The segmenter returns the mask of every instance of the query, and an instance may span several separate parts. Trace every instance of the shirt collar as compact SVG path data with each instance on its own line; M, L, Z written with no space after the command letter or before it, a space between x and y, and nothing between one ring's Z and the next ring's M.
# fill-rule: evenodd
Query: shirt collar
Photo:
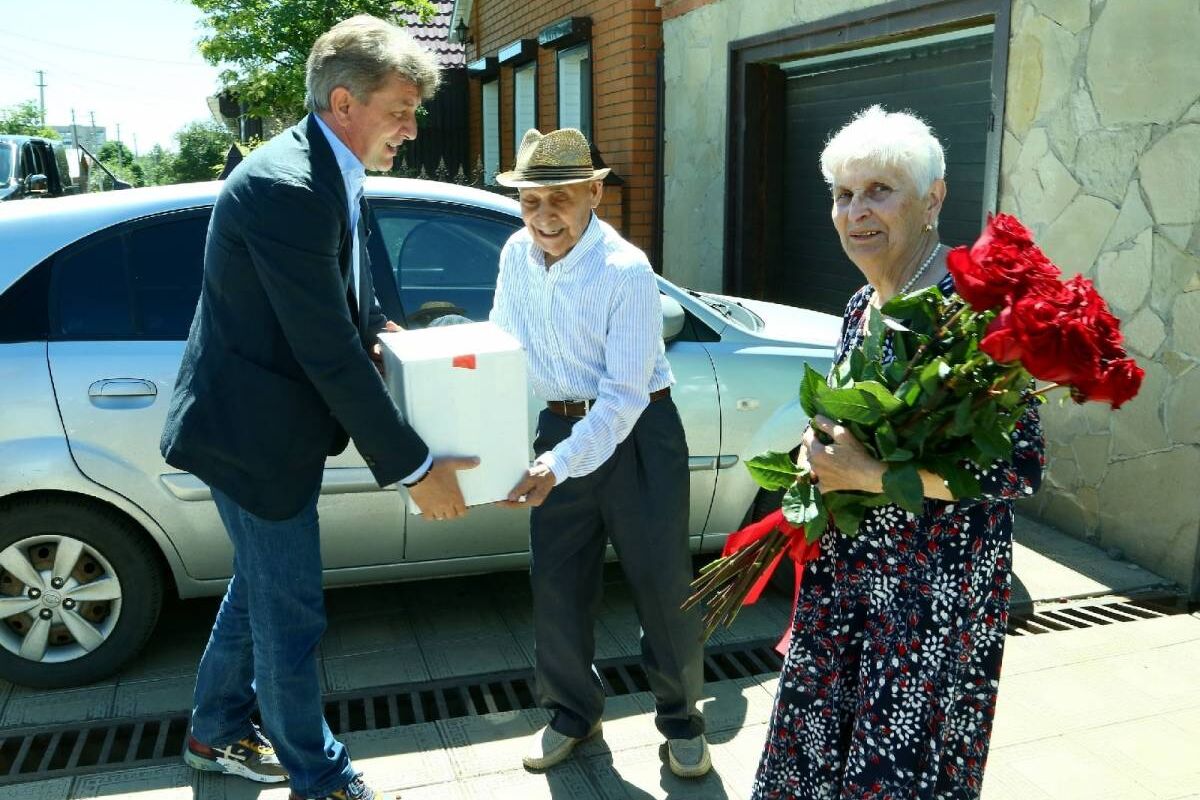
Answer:
M329 142L345 184L348 201L352 205L362 187L365 179L365 169L362 163L355 155L328 126L319 115L313 114L314 118Z
M565 256L551 266L565 270L569 269L577 264L587 252L603 238L603 231L598 215L593 211L588 225L580 239ZM528 253L530 263L542 269L546 269L545 264L544 252L531 240L531 246Z

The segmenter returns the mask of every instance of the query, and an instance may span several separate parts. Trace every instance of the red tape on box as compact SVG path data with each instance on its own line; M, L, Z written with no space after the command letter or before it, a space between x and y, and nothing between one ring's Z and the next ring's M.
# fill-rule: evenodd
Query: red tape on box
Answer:
M472 370L476 369L476 357L473 353L469 355L462 355L454 357L452 361L452 366L455 368L471 369Z

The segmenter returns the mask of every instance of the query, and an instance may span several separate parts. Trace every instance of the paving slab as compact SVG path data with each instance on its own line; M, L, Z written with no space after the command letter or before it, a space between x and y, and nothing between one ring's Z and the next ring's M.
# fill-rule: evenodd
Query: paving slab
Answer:
M450 753L446 748L439 730L435 723L424 723L399 728L348 733L340 737L348 749L356 769L361 770L375 788L385 791L404 790L407 798L409 788L451 782L457 779Z
M91 800L95 798L135 798L139 800L193 800L198 773L182 764L134 769L80 777L76 779L70 794L61 796L72 800Z
M79 689L45 691L14 686L6 704L0 728L22 727L99 719L110 717L117 687L115 679L111 682Z
M344 657L322 659L322 667L328 691L339 692L396 684L428 681L432 676L425 659L425 653L418 647L408 646Z
M73 779L69 777L65 777L11 785L0 787L0 800L61 800L68 797Z

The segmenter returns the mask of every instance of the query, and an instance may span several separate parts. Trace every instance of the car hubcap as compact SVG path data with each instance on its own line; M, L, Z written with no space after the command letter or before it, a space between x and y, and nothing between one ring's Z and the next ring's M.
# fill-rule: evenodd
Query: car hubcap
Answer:
M120 614L123 593L116 572L100 552L74 537L56 535L43 535L23 539L0 551L0 645L10 652L28 660L46 663L69 661L95 651L112 633Z

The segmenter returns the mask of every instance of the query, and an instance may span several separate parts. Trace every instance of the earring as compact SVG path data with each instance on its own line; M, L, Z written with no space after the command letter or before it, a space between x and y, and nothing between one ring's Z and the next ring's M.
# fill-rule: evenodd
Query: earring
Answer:
M930 223L926 223L924 226L923 231L926 233L931 232L933 229L933 225Z

